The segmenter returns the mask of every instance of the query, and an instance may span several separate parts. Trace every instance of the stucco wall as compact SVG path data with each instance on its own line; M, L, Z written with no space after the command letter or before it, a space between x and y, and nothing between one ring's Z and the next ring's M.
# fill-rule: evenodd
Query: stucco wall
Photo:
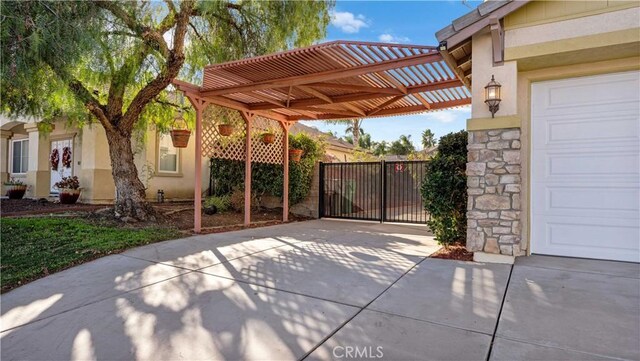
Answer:
M583 13L579 16L566 15L553 21L530 18L515 25L508 15L504 25L510 25L505 32L507 62L497 65L493 65L491 39L487 28L473 36L473 58L472 117L467 124L475 131L492 131L494 137L515 127L520 130L520 176L519 213L509 214L510 221L516 221L521 241L518 247L512 247L512 252L515 256L529 251L530 186L529 177L531 135L530 130L530 88L532 82L640 69L640 13L636 4L634 8L609 7L594 13ZM481 226L477 221L485 215L468 213L470 221L467 242L470 249L493 253L509 254L509 250L496 248L492 243L487 248L488 228L497 222L484 221ZM502 101L496 118L492 119L484 100L484 87L493 73L502 86ZM480 188L493 186L486 183L486 179L480 179L484 184L476 184L476 175L470 175L469 193L472 198L480 195ZM470 162L474 162L473 148L481 145L470 142ZM481 165L473 164L468 171L476 172ZM481 230L484 234L482 243L477 242ZM496 158L484 161L487 170L488 162L496 162ZM569 48L582 50L562 53ZM509 54L518 54L518 58L510 59ZM509 52L517 48L517 53Z
M152 129L147 133L145 146L136 154L136 166L141 174L141 178L147 187L147 198L152 200L156 199L158 189L163 189L166 200L178 200L193 199L195 186L195 132L192 132L187 148L178 149L179 165L179 172L176 174L160 172L158 168L158 133ZM204 193L207 190L209 182L209 161L207 157L203 157L202 162L202 188Z

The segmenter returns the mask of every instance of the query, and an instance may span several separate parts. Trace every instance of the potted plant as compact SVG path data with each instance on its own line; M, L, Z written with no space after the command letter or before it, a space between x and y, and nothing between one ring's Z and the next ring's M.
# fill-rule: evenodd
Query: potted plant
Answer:
M187 148L191 132L187 127L186 122L180 112L174 120L173 127L170 132L171 137L174 148Z
M294 148L289 150L289 156L291 160L295 162L299 162L304 152L302 149L298 149Z
M264 132L261 135L262 142L265 144L271 144L275 142L275 134L273 130L271 129L269 129Z
M59 190L59 197L60 203L65 204L72 204L76 203L79 197L81 191L79 181L76 175L71 177L64 177L58 182L53 185Z
M218 133L224 137L226 137L230 136L233 131L233 125L225 113L220 116L220 124L218 124Z
M21 181L14 178L9 179L11 180L3 183L7 189L7 195L9 199L22 199L27 189L27 185L26 185Z

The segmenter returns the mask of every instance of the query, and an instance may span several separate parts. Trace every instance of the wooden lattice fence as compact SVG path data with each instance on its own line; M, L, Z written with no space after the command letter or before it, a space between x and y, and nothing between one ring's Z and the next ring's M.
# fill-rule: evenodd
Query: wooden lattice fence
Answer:
M236 160L245 161L245 150L246 124L239 111L214 105L210 105L203 111L202 155L209 158ZM255 116L252 121L251 136L251 161L257 163L283 164L284 131L278 121L259 116ZM219 133L218 125L224 123L233 125L233 133L228 136L224 136ZM265 132L274 133L275 141L270 144L265 144L262 140L262 136Z

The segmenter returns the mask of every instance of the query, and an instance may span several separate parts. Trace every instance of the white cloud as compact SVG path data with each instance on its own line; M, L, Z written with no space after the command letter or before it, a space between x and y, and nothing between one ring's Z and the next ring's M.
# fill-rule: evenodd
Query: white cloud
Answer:
M385 33L380 35L379 35L378 39L382 42L389 43L405 43L410 41L411 40L407 37L395 36L391 34Z
M360 28L368 27L367 19L361 14L355 15L349 12L341 12L335 11L331 13L331 24L346 33L355 33L359 32Z
M471 107L462 107L460 108L456 108L439 111L424 113L422 115L430 120L436 121L442 123L451 123L457 120L465 120L470 117Z

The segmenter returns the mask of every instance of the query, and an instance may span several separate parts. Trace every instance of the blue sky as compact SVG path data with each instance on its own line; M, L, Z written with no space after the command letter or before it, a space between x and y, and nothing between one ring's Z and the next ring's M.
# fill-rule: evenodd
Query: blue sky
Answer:
M472 7L476 7L482 1L449 0L451 1L337 1L332 16L332 21L328 28L326 41L339 40L351 40L393 42L422 45L436 45L435 32L451 23L452 20L470 11ZM448 133L464 129L466 119L470 118L470 107L466 107L416 115L366 119L363 123L364 132L371 134L374 141L393 141L403 134L410 135L415 146L421 148L420 139L422 131L428 128L432 130L438 138ZM332 130L343 136L346 126L338 125L330 125L320 121L302 122L325 131Z

